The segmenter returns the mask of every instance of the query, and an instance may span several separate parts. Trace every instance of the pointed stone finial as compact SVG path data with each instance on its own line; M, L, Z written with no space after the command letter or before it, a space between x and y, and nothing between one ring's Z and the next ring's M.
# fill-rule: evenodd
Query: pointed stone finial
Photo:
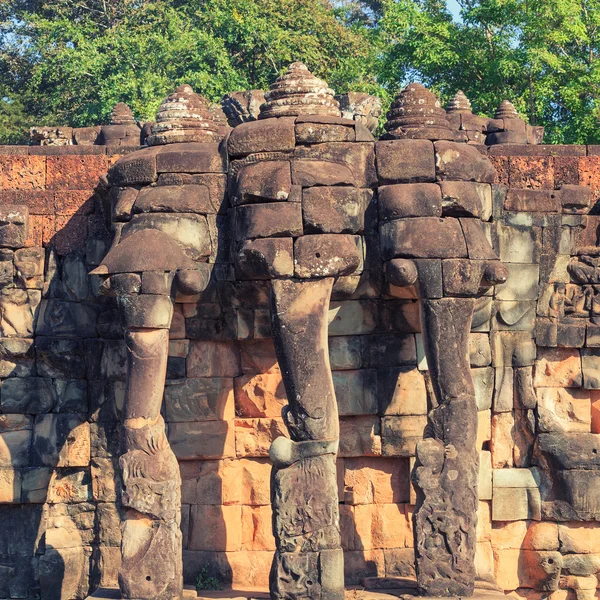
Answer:
M503 100L499 105L494 116L495 119L520 119L519 115L513 104L508 100Z
M261 106L260 119L283 116L295 116L303 114L317 115L340 116L339 103L334 99L335 92L328 87L326 82L314 76L302 62L296 62L289 65L286 73L281 76L270 86L270 90L265 95L265 103Z
M439 100L433 93L420 83L411 83L402 90L396 97L387 116L387 122L385 127L391 137L425 139L454 139L454 133Z
M110 117L110 125L135 125L135 121L131 110L128 105L122 102L118 102L113 108Z
M187 142L209 142L216 141L218 128L210 116L207 100L194 92L191 86L184 84L179 87L163 101L158 111L155 124L152 128L152 132L147 140L148 146Z
M472 113L472 107L471 103L467 97L461 89L455 95L448 103L447 107L446 112L451 114L460 113Z

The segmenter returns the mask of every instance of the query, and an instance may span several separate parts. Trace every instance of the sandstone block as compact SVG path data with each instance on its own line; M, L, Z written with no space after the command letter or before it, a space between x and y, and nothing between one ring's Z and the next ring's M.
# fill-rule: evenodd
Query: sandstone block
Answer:
M344 416L377 414L378 407L377 402L377 380L375 370L363 369L361 370L355 370L339 371L333 372L333 382L340 416Z
M380 184L389 184L403 182L435 182L435 161L432 142L425 140L390 140L376 142L375 146L377 158L377 173Z
M303 231L301 206L297 203L267 203L263 204L251 204L240 206L235 209L235 240L270 237L293 237L302 235Z
M533 300L537 299L539 275L539 265L533 264L510 263L505 266L508 268L508 281L497 289L495 297L499 300L521 300Z
M168 235L180 244L187 255L194 260L198 260L207 257L211 254L211 241L207 221L205 216L188 213L180 213L173 215L154 213L152 214L137 214L123 227L121 241L125 240L128 236L146 229L158 230Z
M261 202L265 200L278 201L289 200L292 186L290 161L262 161L264 162L251 163L241 168L237 177L237 185L235 189L233 201L234 205L256 202Z
M385 563L384 550L380 549L365 551L361 550L345 552L344 557L344 563L345 581L346 585L359 585L365 577L383 577L385 574Z
M218 143L203 143L193 142L184 144L171 144L160 146L156 157L157 173L222 173L227 172L227 158L225 153Z
M300 278L325 277L347 275L356 271L362 261L362 256L355 236L339 234L318 234L316 235L306 235L297 239L294 244L295 275Z
M129 185L154 183L158 176L156 166L156 157L161 147L151 147L142 149L136 152L121 157L112 167L108 173L108 181L113 185Z
M349 458L345 460L344 481L344 490L343 499L345 503L353 505L362 504L397 504L409 502L409 466L408 461L395 458L388 459L384 458L366 458Z
M326 123L320 123L296 122L295 128L296 136L296 143L301 144L311 144L329 142L348 142L355 141L355 134L354 125L349 126L340 124Z
M85 467L89 465L90 459L90 425L79 416L72 414L47 414L35 417L33 444L33 453L39 465L66 467Z
M257 506L270 505L270 487L271 465L269 460L265 459L255 459L239 459L238 463L241 469L240 481L241 487L241 495L240 500L241 504L251 506Z
M272 511L270 506L242 506L241 527L241 533L242 537L241 546L242 550L249 551L273 551L276 549L275 542L272 532Z
M478 496L479 500L492 500L492 471L491 452L484 450L479 452L480 459L478 481Z
M458 258L467 257L467 248L460 224L456 219L448 218L418 217L405 220L394 221L383 224L380 231L381 249L384 260L400 257L427 258Z
M13 468L0 468L0 503L7 504L17 504L21 502L21 472Z
M382 449L381 430L380 419L375 416L362 416L358 417L344 417L340 419L340 443L338 456L343 457L376 456L381 455Z
M349 301L330 302L329 321L329 336L360 335L371 333L376 329L378 317L377 310L377 306L374 302L367 300L358 301L353 300Z
M239 343L241 359L241 369L244 374L256 374L281 372L278 364L274 346L272 340L248 340Z
M54 469L48 485L46 502L50 504L84 503L92 501L92 493L91 480L89 469L78 468L80 469Z
M428 421L426 415L411 415L409 416L387 416L382 418L382 448L384 456L411 456L415 454L416 446L417 442L423 439L423 434Z
M294 155L298 158L327 163L336 163L347 166L353 176L350 184L363 188L374 188L377 182L375 167L374 143L340 142L334 143L325 143L307 146L300 146L295 149ZM347 175L343 177L348 180Z
M164 186L145 187L138 194L132 207L133 213L164 212L205 214L214 212L210 197L209 190L206 186L196 185Z
M534 387L579 387L583 384L581 361L579 350L572 349L552 348L540 348L538 351L538 357L534 372Z
M586 389L600 389L600 356L597 355L594 350L583 350L581 354L583 381L583 387Z
M473 146L449 141L438 141L434 143L435 149L436 174L439 179L444 180L471 181L485 183L495 183L495 171L492 163Z
M228 139L227 150L231 156L236 157L259 152L284 152L293 150L295 146L295 137L294 118L282 117L254 122L243 123L234 129Z
M360 336L342 336L329 338L329 357L332 370L348 370L359 369L362 365L362 360L361 351L362 345Z
M477 405L479 411L488 410L491 408L494 389L495 370L492 368L475 368L471 370L475 390L475 394Z
M221 460L180 461L182 503L194 505L201 504L222 505L241 504L242 483L240 477L241 469L238 461L229 459Z
M294 275L294 263L293 240L289 238L266 238L250 240L241 243L237 252L235 266L240 278L253 280L262 279L281 278Z
M440 186L432 183L415 184L402 184L381 186L378 190L378 205L380 222L410 217L442 217L442 199Z
M538 423L539 430L545 432L557 431L578 432L591 432L591 407L589 393L584 390L557 388L537 388L536 393L537 397Z
M492 457L492 465L494 469L512 467L513 463L513 455L514 441L513 437L514 417L511 412L504 412L492 415L492 436L490 446Z
M351 169L344 164L336 162L328 162L317 160L310 160L306 159L302 160L294 159L291 164L292 174L292 184L304 187L305 188L315 186L353 186L357 185Z
M235 377L241 373L239 351L236 343L229 341L197 340L190 341L190 349L187 358L187 375L192 378L207 377Z
M177 380L169 380L165 388L165 413L167 422L171 423L195 421L230 420L234 418L233 378L207 377L198 379L192 378Z
M600 552L600 530L595 524L585 523L560 523L558 526L558 537L560 541L560 548L565 553L587 554Z
M282 408L288 401L280 372L262 374L246 375L234 379L235 391L235 412L237 416L246 418L275 417L280 417Z
M504 210L523 212L543 212L560 213L562 208L561 203L561 192L552 190L540 189L509 189L504 204Z
M417 369L413 367L404 367L397 369L379 369L378 374L379 413L385 415L426 415L428 411L426 386L423 374Z
M372 191L343 186L335 186L333 187L315 187L306 189L303 193L302 204L304 226L306 233L362 233L365 227L365 213L373 197Z
M269 453L269 449L274 439L281 436L289 437L287 429L280 418L255 418L251 419L235 419L235 439L236 453L238 457L267 457Z
M490 219L492 211L492 202L491 187L487 184L458 181L444 181L440 184L442 196L442 216L469 217L473 217L480 218L485 221Z
M168 428L168 437L171 448L179 460L212 459L235 456L235 435L233 423L224 421L203 421L205 422L171 423Z
M21 500L22 503L43 504L46 502L49 485L52 475L52 469L45 467L32 467L34 468L23 469L22 472L21 491L22 489Z
M28 224L29 214L27 206L17 205L5 205L0 207L0 246L7 248L22 248L25 244L28 232Z
M189 550L234 551L240 550L242 545L242 506L192 505L190 516L190 528L188 546Z

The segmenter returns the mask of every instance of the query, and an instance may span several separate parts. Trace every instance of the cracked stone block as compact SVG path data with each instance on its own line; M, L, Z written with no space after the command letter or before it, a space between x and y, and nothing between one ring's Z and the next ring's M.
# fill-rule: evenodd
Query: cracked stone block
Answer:
M561 431L570 432L591 432L591 407L590 394L584 390L557 388L536 388L537 398L538 426L541 432Z

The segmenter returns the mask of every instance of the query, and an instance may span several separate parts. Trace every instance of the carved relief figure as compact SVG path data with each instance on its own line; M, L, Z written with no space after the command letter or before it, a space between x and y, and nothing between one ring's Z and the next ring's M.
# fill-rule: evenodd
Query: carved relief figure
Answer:
M181 533L179 527L181 506L179 466L167 440L164 421L160 413L166 376L169 331L175 294L195 295L205 288L211 275L207 259L212 251L207 218L217 212L225 191L202 183L203 171L226 171L226 163L219 153L216 125L208 117L206 101L184 85L166 99L158 111L157 121L148 140L150 147L122 157L109 172L111 217L115 234L113 245L99 267L91 272L104 278L101 291L116 296L124 329L128 360L125 402L122 413L122 452L119 463L122 477L121 520L122 537L119 582L122 597L167 600L180 597L183 589Z
M482 224L491 218L491 184L494 179L494 167L475 147L454 141L455 135L438 100L420 84L411 84L398 95L388 114L387 136L376 144L379 184L379 212L381 249L391 293L401 287L414 286L416 296L420 299L423 340L437 405L430 413L427 437L417 445L417 465L413 475L418 492L415 520L415 547L418 584L425 593L438 596L471 595L474 589L475 567L478 457L477 438L477 407L468 356L468 341L475 302L490 286L506 281L507 273L486 237Z
M269 89L257 121L239 124L228 139L232 185L232 227L236 245L235 266L238 279L271 279L271 313L273 337L289 403L282 412L291 439L280 437L273 442L270 453L273 461L271 488L274 533L277 545L270 580L271 598L343 599L344 595L343 553L341 548L335 463L339 439L338 413L328 355L327 316L333 285L360 272L363 259L364 214L373 194L369 188L374 182L373 137L362 124L340 117L339 105L325 82L312 75L302 63L294 63Z

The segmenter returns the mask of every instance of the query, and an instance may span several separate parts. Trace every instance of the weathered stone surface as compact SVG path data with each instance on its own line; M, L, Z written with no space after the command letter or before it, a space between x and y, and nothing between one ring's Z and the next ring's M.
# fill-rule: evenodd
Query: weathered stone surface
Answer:
M291 164L292 174L292 183L303 187L347 185L352 186L356 185L357 183L351 170L348 166L338 162L303 159L294 159Z
M246 375L235 379L235 411L237 416L246 418L253 417L280 417L282 408L288 402L280 373L266 373L268 374Z
M378 369L378 376L379 413L386 415L426 415L428 407L427 402L427 392L424 378L421 372L414 367L403 367L396 369Z
M365 225L365 214L373 196L371 190L361 190L351 187L333 186L335 187L315 187L303 190L302 207L305 233L362 233Z
M251 238L282 237L292 237L301 236L303 232L302 209L300 203L266 203L264 204L251 204L240 206L235 209L235 240L241 240Z
M374 188L378 180L375 168L375 152L373 143L343 142L317 144L308 146L299 146L295 149L294 156L299 159L328 163L335 163L346 166L352 175L350 184L362 188ZM347 173L342 177L347 178Z
M322 123L297 122L295 126L296 138L296 142L300 144L311 144L329 142L342 142L355 141L354 121L351 121L346 124Z
M29 212L27 206L17 205L7 205L0 207L0 246L7 248L22 248L25 244L28 233Z
M406 457L415 455L418 442L422 440L424 431L427 424L427 419L425 415L407 415L403 416L387 416L382 418L382 450L384 456L401 456Z
M146 148L122 157L117 161L109 171L108 176L109 183L120 186L153 183L158 177L156 166L156 156L160 148L156 147L154 148Z
M165 409L166 419L168 423L213 420L231 420L234 416L233 379L228 378L206 377L199 379L171 380L165 388Z
M486 184L475 183L459 181L444 181L440 184L442 196L442 215L447 216L476 217L486 221L491 217L492 211L492 202L491 187Z
M180 213L173 215L154 213L152 214L137 214L123 227L120 245L128 237L144 230L156 230L167 235L180 244L186 254L195 261L211 254L211 244L206 217L189 213ZM131 269L134 270L158 270L149 266L144 265L144 269Z
M379 217L380 221L385 221L408 217L433 216L438 217L442 216L441 194L440 187L436 184L423 183L425 184L402 184L381 186L378 191L378 197Z
M156 157L157 173L221 173L227 171L227 161L226 156L219 144L215 143L207 143L192 142L183 144L171 144L161 147Z
M449 141L436 141L435 146L436 174L440 180L471 181L485 183L494 183L495 173L492 163L472 146Z
M206 214L214 211L210 198L209 189L204 186L196 185L147 187L142 189L136 199L132 209L134 213L165 212Z
M36 417L34 426L33 447L33 454L39 465L49 466L72 467L87 467L90 460L90 425L79 416L71 414L48 414Z
M535 391L537 396L538 424L540 431L547 432L557 431L580 432L590 432L591 422L591 415L589 394L583 390L556 388L539 388Z
M294 150L295 138L294 118L284 117L273 119L244 123L236 127L227 140L227 152L233 157L244 156L252 153L269 152L282 152Z
M534 378L534 387L579 387L583 384L581 362L579 351L571 349L551 348L540 348L538 351L538 358L535 369Z
M233 200L233 204L242 204L266 200L279 201L288 200L291 192L291 169L289 161L262 161L248 164L242 167L238 174Z
M435 181L435 159L432 142L426 140L391 140L376 142L375 147L377 158L377 173L380 184L385 184Z
M415 518L415 529L417 572L419 585L430 593L446 595L457 593L471 593L474 585L476 535L477 475L479 449L477 445L478 416L474 388L470 373L468 357L468 339L474 303L474 299L445 298L438 300L423 301L424 344L438 406L429 414L435 436L418 442L416 450L417 467L413 473L413 479L420 492ZM441 553L438 546L434 551L429 542L432 538L442 541L448 532L435 515L444 513L446 521L455 523L455 531L461 531ZM456 565L456 560L461 563L460 569L446 569L447 564ZM452 501L448 503L446 493L450 494ZM457 506L461 506L460 512L453 510ZM445 450L451 446L450 454Z
M179 460L212 459L235 456L235 434L233 424L222 421L206 421L208 422L174 423L169 425L168 437L171 448Z
M430 258L458 258L467 256L467 249L461 227L457 220L450 218L419 217L410 219L394 221L383 224L380 231L382 255L384 259L399 257Z
M542 212L561 213L561 193L557 191L551 190L523 189L509 189L504 204L504 210L527 212Z
M354 236L341 234L319 234L315 235L306 235L297 239L294 244L295 275L300 278L327 277L352 274L359 267L362 258Z

